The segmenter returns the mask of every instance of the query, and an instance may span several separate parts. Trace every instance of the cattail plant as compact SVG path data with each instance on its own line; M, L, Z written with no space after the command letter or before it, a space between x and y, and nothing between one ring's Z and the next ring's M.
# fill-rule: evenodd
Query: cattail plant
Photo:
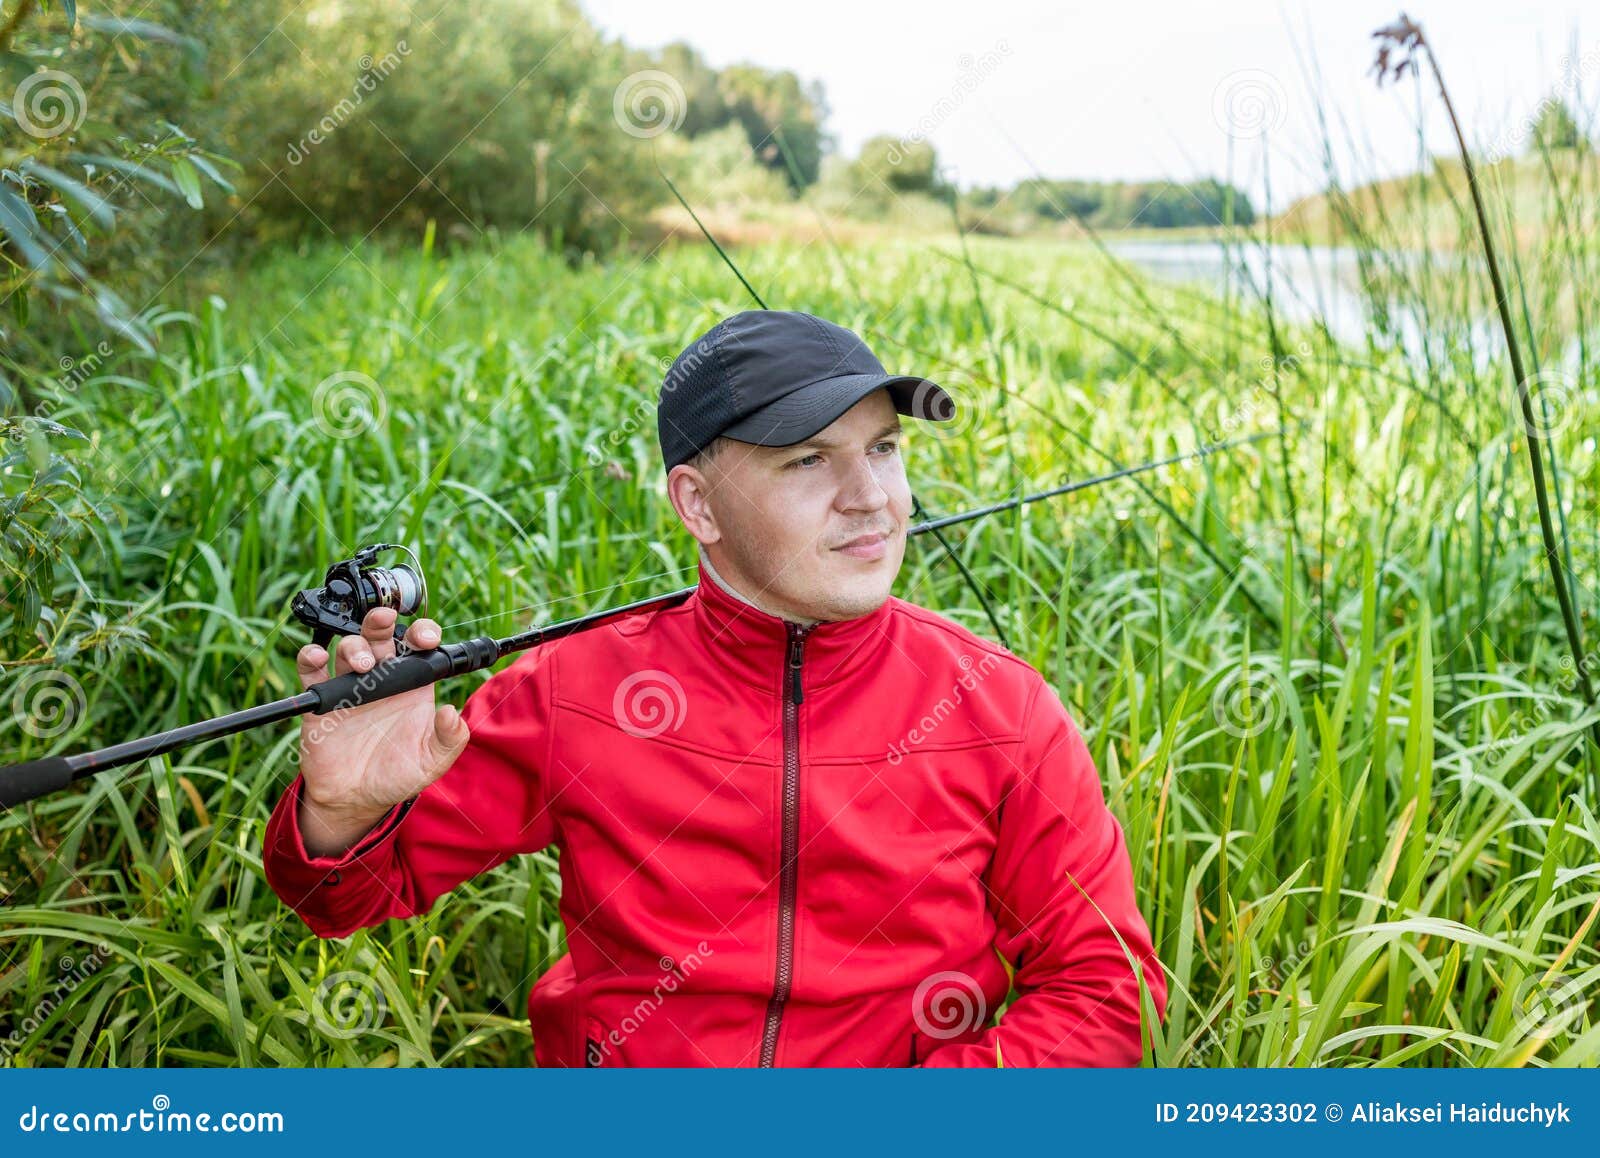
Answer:
M1573 658L1576 679L1586 706L1595 706L1588 659L1554 527L1539 439L1534 433L1541 428L1535 416L1523 360L1476 170L1436 56L1419 25L1402 12L1396 22L1378 29L1371 35L1380 42L1372 71L1380 88L1385 79L1397 81L1407 73L1421 76L1416 54L1423 53L1435 80L1457 144L1471 198L1497 310L1506 341L1524 427L1545 556L1555 586L1559 609ZM1592 796L1600 799L1600 781L1592 751L1587 758ZM1600 718L1590 726L1596 749L1600 751Z

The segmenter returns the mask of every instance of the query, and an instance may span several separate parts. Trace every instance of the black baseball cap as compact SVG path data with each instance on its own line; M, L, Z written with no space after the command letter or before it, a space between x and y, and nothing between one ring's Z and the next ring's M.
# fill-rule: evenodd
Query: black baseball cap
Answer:
M758 445L785 446L801 442L821 431L874 390L886 387L897 413L939 423L956 417L955 402L941 386L921 376L889 374L858 335L828 320L796 311L752 310L726 317L683 350L665 375L657 409L658 433L666 470L687 461L721 435Z

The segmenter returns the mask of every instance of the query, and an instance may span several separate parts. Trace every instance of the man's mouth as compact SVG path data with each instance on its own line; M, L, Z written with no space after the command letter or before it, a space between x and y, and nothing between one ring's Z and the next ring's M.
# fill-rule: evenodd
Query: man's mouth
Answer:
M881 558L886 554L889 535L884 532L875 532L856 537L838 546L834 550L863 560L875 560Z

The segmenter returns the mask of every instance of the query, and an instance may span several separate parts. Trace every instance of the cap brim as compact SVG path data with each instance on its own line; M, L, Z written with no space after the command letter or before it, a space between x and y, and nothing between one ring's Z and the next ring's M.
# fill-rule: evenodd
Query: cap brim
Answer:
M726 437L763 446L789 446L803 441L818 433L875 390L886 387L897 413L933 422L951 421L956 415L955 401L941 386L927 379L915 376L867 373L840 376L813 383L776 400L720 432Z

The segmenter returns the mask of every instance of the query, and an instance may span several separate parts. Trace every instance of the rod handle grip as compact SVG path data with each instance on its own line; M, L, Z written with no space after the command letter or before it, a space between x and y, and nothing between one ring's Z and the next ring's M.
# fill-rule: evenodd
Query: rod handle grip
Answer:
M334 710L358 707L431 684L447 677L489 666L499 658L498 645L492 637L481 636L469 640L388 658L366 672L349 672L318 683L308 689L320 701L310 712L320 716Z
M68 758L57 755L43 758L12 766L0 775L0 807L10 808L56 791L67 786L73 780L73 770Z

